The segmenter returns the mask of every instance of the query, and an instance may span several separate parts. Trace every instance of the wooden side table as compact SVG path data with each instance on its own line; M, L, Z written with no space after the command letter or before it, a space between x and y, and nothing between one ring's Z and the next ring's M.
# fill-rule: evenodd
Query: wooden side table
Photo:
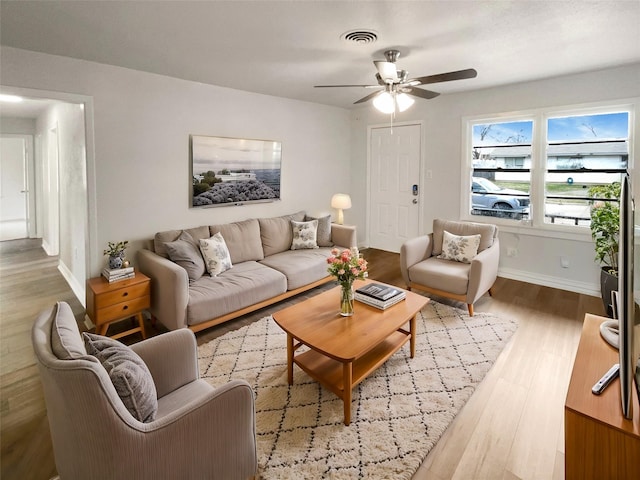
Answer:
M110 283L103 277L90 278L87 282L87 313L96 327L96 334L106 335L109 325L115 322L135 316L138 321L138 326L129 330L114 335L110 338L117 339L137 332L141 333L144 340L146 336L142 311L150 307L150 278L139 272L135 272L135 277L126 280Z

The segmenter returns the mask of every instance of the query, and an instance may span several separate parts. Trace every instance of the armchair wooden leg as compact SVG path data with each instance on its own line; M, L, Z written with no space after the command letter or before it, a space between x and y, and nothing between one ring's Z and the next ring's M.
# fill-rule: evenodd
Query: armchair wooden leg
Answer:
M473 304L469 304L467 305L468 307L469 315L472 316L474 315Z

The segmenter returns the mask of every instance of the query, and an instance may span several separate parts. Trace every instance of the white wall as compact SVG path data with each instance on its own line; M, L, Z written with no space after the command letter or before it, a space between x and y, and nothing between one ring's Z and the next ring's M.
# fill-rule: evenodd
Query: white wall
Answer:
M426 127L423 172L431 170L433 178L422 178L425 234L430 232L433 219L439 217L456 219L460 217L462 150L462 121L463 117L546 107L572 105L630 98L635 97L636 109L640 109L640 63L623 67L463 93L444 95L428 101L418 100L411 109L397 116L396 122L423 120ZM524 228L501 228L501 254L500 275L599 296L599 267L593 261L595 255L589 234L577 235L566 235L562 238L550 238L548 232L537 232ZM366 244L366 220L363 206L366 196L367 127L371 125L389 124L389 116L378 113L369 105L352 112L352 190L354 209L358 208L359 219L358 226L359 243ZM640 112L636 111L634 136L640 143ZM518 247L518 257L506 257L507 247ZM560 254L569 258L570 267L566 269L560 267ZM437 84L431 88L437 92ZM640 186L638 180L636 174L636 186Z
M29 118L10 117L0 116L0 133L5 134L24 134L33 135L35 132L35 119Z
M88 234L88 216L85 129L84 105L76 104L59 102L51 106L37 119L36 126L37 135L47 143L50 130L56 128L58 140L58 198L44 198L43 213L44 220L43 241L58 244L59 268L80 299L84 301L86 273L86 241ZM59 215L45 215L48 208L57 202L59 206ZM47 231L60 236L58 239L46 239ZM48 152L51 146L44 144L43 151ZM52 218L59 225L48 225ZM45 154L44 163L48 160ZM54 164L49 168L57 168Z
M92 243L89 276L98 275L105 262L102 252L108 241L129 240L132 246L128 251L129 258L158 231L233 221L253 217L281 215L303 209L312 214L330 213L330 200L333 193L348 190L350 183L349 163L350 159L350 115L347 110L251 93L192 82L116 67L6 47L2 47L2 84L10 86L92 96L94 145L87 143L90 234L95 227L95 239ZM280 140L283 148L281 198L280 202L201 209L189 209L189 134ZM93 159L95 159L95 192L92 183ZM95 195L95 209L92 205L91 195Z

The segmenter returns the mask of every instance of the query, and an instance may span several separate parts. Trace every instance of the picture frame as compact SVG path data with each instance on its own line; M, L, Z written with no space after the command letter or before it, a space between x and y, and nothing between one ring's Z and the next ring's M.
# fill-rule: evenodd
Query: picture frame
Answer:
M272 202L280 200L281 163L282 159L282 145L280 141L194 135L189 136L190 167L190 208L204 208L262 202Z

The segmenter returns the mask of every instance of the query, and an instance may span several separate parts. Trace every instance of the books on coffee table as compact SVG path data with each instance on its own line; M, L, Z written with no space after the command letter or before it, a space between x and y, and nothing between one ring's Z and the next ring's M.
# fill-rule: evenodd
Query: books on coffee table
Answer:
M380 309L385 309L405 299L406 296L404 291L397 289L393 287L376 283L371 283L359 288L355 291L354 298L361 302Z

